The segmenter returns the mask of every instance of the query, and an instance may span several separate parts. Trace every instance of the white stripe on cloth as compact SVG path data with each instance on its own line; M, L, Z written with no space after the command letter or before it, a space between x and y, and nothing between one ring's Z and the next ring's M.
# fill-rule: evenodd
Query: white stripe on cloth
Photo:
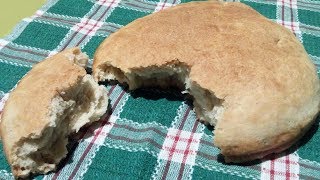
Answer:
M297 0L277 0L277 23L287 28L292 32L293 32L296 37L302 42L302 36L301 31L299 26L300 26L299 22L298 13Z
M297 0L279 0L281 1L278 0L277 3L278 6L282 6L282 5L286 6L290 8L297 9Z
M91 36L95 36L94 35L98 29L102 26L104 22L100 22L93 19L82 18L80 23L78 23L70 29L76 32L79 32L85 35Z
M111 0L99 0L95 3L97 4L109 7L110 5L112 8L117 7L120 2L120 0L115 0L117 1Z
M299 22L283 21L278 19L277 22L278 24L282 25L291 31L296 34L301 34L301 32L299 26Z
M296 153L292 153L288 155L286 155L283 153L272 157L270 160L267 160L262 163L261 164L261 179L264 180L270 179L270 180L274 179L279 180L285 179L283 180L289 180L287 179L294 180L299 179L299 157Z
M6 101L7 101L9 97L9 93L5 93L7 94L3 94L5 95L1 98L0 103L0 111L1 113L3 109ZM1 118L1 114L0 112L0 116Z
M175 4L173 4L159 1L161 2L157 3L157 5L154 12L156 12L166 9L170 7L175 6Z
M24 18L23 21L30 22L31 22L36 18L42 16L45 12L41 10L37 10L35 14L33 16Z
M99 145L99 146L104 145L105 139L114 125L116 121L119 117L111 115L108 121L108 123L103 126L102 125L102 129L98 128L100 127L100 124L97 124L97 123L92 126L90 126L88 131L89 131L84 138L85 141L89 143L93 142L94 144ZM94 140L92 139L97 138ZM105 121L104 119L103 121Z
M200 140L203 134L203 128L200 132L196 132L200 125L196 122L190 130L184 129L187 123L188 125L190 120L194 121L194 119L189 117L192 116L190 107L183 103L181 104L177 111L177 115L171 125L168 131L157 160L157 164L151 177L151 179L170 179L177 178L182 171L184 178L189 177L191 180L191 175L193 171L193 166L195 165L195 161L198 149L200 144Z
M165 160L169 160L171 155L171 161L188 164L193 166L195 164L196 152L198 149L200 141L202 134L198 133L194 133L176 129L170 128L168 131L167 135L164 142L161 150L159 154L159 158ZM186 158L184 159L185 154Z
M58 51L58 52L66 48L75 46L79 46L84 47L86 43L88 43L92 36L94 36L98 29L102 27L105 22L104 21L103 15L107 14L107 12L111 10L112 11L119 4L121 0L100 0L95 3L91 8L88 13L81 18L80 22L73 26L65 36L59 44L53 51ZM100 12L99 10L103 9L102 6L103 6L107 7L104 12ZM97 14L99 17L96 21L95 17ZM78 33L80 33L81 37L81 38L77 37Z
M3 39L0 39L0 50L4 47L10 42Z

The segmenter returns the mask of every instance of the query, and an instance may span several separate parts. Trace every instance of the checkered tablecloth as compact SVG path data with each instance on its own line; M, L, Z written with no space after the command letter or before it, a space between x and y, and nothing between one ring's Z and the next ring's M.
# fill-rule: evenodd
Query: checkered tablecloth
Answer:
M319 119L312 127L306 136L290 149L285 152L242 165L224 163L218 149L212 145L213 140L212 127L207 127L197 121L194 112L189 106L180 93L175 91L161 91L157 89L142 89L131 93L124 91L120 86L107 86L111 101L112 113L88 128L81 130L77 136L72 138L68 147L70 152L58 171L44 176L35 176L36 179L181 179L320 179L320 140ZM0 113L9 92L15 85L31 68L35 64L50 55L69 47L80 46L82 50L89 55L91 65L94 52L98 45L109 35L130 22L136 19L186 1L182 0L50 0L31 17L26 18L18 24L10 35L0 40ZM242 2L252 7L268 18L290 29L300 39L311 58L318 68L318 74L320 67L320 1L302 0L243 0ZM11 172L4 155L0 153L0 179L13 179ZM2 146L0 142L0 151L2 151Z

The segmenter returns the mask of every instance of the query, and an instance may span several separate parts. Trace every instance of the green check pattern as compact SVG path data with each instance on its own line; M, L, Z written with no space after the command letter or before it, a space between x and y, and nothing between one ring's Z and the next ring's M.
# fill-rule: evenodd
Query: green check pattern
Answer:
M213 146L213 127L208 127L196 121L195 113L191 110L189 104L180 93L175 91L161 91L157 89L141 89L134 92L127 92L119 86L106 85L111 101L112 112L91 126L83 129L73 138L68 146L70 152L57 171L47 175L33 177L37 179L320 179L320 143L319 118L305 137L290 149L285 152L242 165L236 164L226 164L219 153L219 149ZM48 0L46 4L33 15L22 20L15 28L11 34L0 40L0 113L10 91L16 84L31 68L35 64L47 57L69 47L78 46L90 56L90 68L95 50L102 41L112 33L136 19L189 0ZM255 9L268 18L290 29L302 43L316 66L320 75L320 1L312 0L240 0ZM0 179L13 179L11 172L4 155L0 153ZM1 141L0 150L3 151Z

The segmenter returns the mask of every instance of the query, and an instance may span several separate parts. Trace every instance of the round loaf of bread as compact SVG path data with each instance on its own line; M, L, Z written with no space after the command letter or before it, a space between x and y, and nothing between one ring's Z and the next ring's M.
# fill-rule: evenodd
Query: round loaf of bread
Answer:
M314 64L310 60L302 45L289 30L267 19L251 8L240 3L206 2L194 2L176 6L134 21L108 37L100 46L96 52L93 67L93 75L98 81L113 80L128 84L130 89L148 86L159 86L164 87L173 86L182 87L194 97L194 107L198 117L215 126L214 135L214 144L221 149L226 161L239 162L260 158L268 154L286 149L299 139L310 127L319 111L320 94L319 89L319 81Z

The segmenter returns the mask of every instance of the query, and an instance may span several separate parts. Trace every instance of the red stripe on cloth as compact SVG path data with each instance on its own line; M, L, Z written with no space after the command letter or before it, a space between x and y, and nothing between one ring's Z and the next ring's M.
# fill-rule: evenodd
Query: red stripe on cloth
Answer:
M163 9L165 6L167 0L164 0L163 4L160 10L164 10Z
M274 154L270 156L271 160L269 161L270 163L270 168L263 168L263 170L262 171L268 175L269 175L269 179L273 180L281 177L282 179L286 179L297 178L299 175L294 172L291 172L290 168L292 167L290 166L294 166L298 165L298 163L293 161L293 159L290 159L290 155L288 155L281 157L275 157L278 155L274 155ZM275 166L276 164L277 166L277 167Z
M299 26L295 26L293 23L284 21L284 22L281 23L286 26L290 26L294 28L297 28Z
M290 166L291 162L289 158L289 155L286 155L285 157L286 161L285 159L286 173L286 180L290 180Z
M84 138L85 134L87 133L90 128L91 127L87 127L87 129L83 131L79 138L79 140ZM60 174L62 169L62 168L57 172L56 172L52 179L52 180L56 180ZM113 92L116 86L115 85L111 87L108 93L108 96L110 96ZM68 158L67 156L66 162L68 162L71 157L70 155ZM74 147L71 147L71 149L74 149Z
M176 137L177 137L174 141L173 147L171 149L175 150L176 147L178 143L180 134L181 134L181 130L183 127L190 112L190 107L188 107L187 111L186 111L182 121L179 127L178 134ZM168 173L171 162L172 157L174 153L175 152L171 150L169 153L169 155L166 166L165 165L164 173L162 177L162 180L166 179L166 177Z
M40 19L47 20L45 19L61 22L66 23L73 26L74 25L78 23L77 21L69 20L67 20L59 18L55 18L47 16L43 16L45 15L42 16L37 18ZM111 33L115 32L107 29L99 29L99 31L105 31ZM119 29L119 27L117 27L111 24L109 24L107 25L113 28ZM90 23L87 25L92 25L94 24L90 24ZM90 29L86 28L84 29L88 30Z
M89 34L95 29L96 26L97 28L97 24L100 22L98 21L97 20L93 27L89 28L91 29L85 29L89 31L87 32L86 33L75 46L79 46L87 36ZM82 29L88 24L84 24L86 25L83 25L81 29ZM76 30L80 32L82 30Z
M271 173L269 174L273 173L273 177L271 178L271 177L270 175L270 179L274 179L275 179L274 176L275 175L286 177L287 175L287 173L285 172L284 172L273 170L264 169L263 171L267 173ZM297 177L298 176L294 173L288 173L288 174L289 178L293 177Z
M73 26L74 25L80 22L75 21L62 19L58 18L55 18L47 16L42 16L37 19L41 19L39 18L43 19L43 21L47 20L51 20L61 22L66 23ZM99 29L99 31L105 31L111 33L115 32L107 29ZM113 28L119 29L119 27L117 27L111 24L109 24L107 25ZM84 27L84 29L89 30L89 29ZM88 25L94 25L89 23L88 23Z
M94 23L96 24L85 23L87 24L76 25L80 28L76 31L83 29L88 30L89 31L88 35L95 27L97 27L98 22ZM87 28L86 25L89 25L93 28Z
M198 141L193 139L180 137L179 140L179 141L186 142L192 141L193 142L198 143ZM174 141L177 136L170 135L166 136L172 139L173 139Z
M104 12L98 19L95 25L92 29L89 30L89 33L86 34L90 34L91 31L92 33L92 31L96 26L101 19L102 19L112 6L115 1L116 0L112 0L112 1L105 11ZM84 35L76 45L77 46L79 46L87 36L88 35ZM108 0L104 0L103 3L104 3ZM102 6L104 5L100 5L99 10Z
M165 151L166 149L167 151L181 154L185 154L186 152L186 150L176 149L172 147L171 148L169 147L165 147ZM188 150L188 154L195 154L195 151L191 150Z
M290 0L290 8L291 22L291 28L294 35L296 36L295 29L293 25L294 24L293 15L292 1L293 0Z
M192 131L191 130L191 135L187 144L187 147L184 153L182 164L181 164L179 172L178 180L181 180L182 179L182 175L184 171L185 166L187 158L187 157L189 153L190 146L193 139L193 136L198 126L198 121L195 121Z
M96 134L90 143L85 150L78 162L76 166L75 167L75 168L68 179L70 180L74 179L73 178L76 174L78 170L84 159L88 153L91 149L94 143L102 130L103 126L107 123L107 121L103 121L100 126ZM125 92L123 89L121 93L115 102L112 108L112 111L114 111L114 110L125 93ZM108 119L110 118L110 115L109 115L105 118Z
M89 22L90 23L86 23L85 25L96 26L97 24L98 23L92 24ZM84 26L79 25L77 26L85 29L87 30L91 30L89 29L84 27L86 26Z
M165 8L165 4L164 2L160 10L163 10L164 6Z
M100 21L103 17L109 10L112 6L114 4L115 0L112 0L112 1L108 7L104 12L98 19L97 21ZM104 2L106 2L105 0Z
M292 0L290 0L290 11L292 26L293 24L293 11L292 4Z
M274 159L270 160L271 165L270 163L270 171L269 169L270 176L270 180L274 180L275 171L274 170Z
M275 160L278 162L285 163L289 163L291 165L297 165L298 163L294 161L287 161L287 158L286 160L280 159Z

